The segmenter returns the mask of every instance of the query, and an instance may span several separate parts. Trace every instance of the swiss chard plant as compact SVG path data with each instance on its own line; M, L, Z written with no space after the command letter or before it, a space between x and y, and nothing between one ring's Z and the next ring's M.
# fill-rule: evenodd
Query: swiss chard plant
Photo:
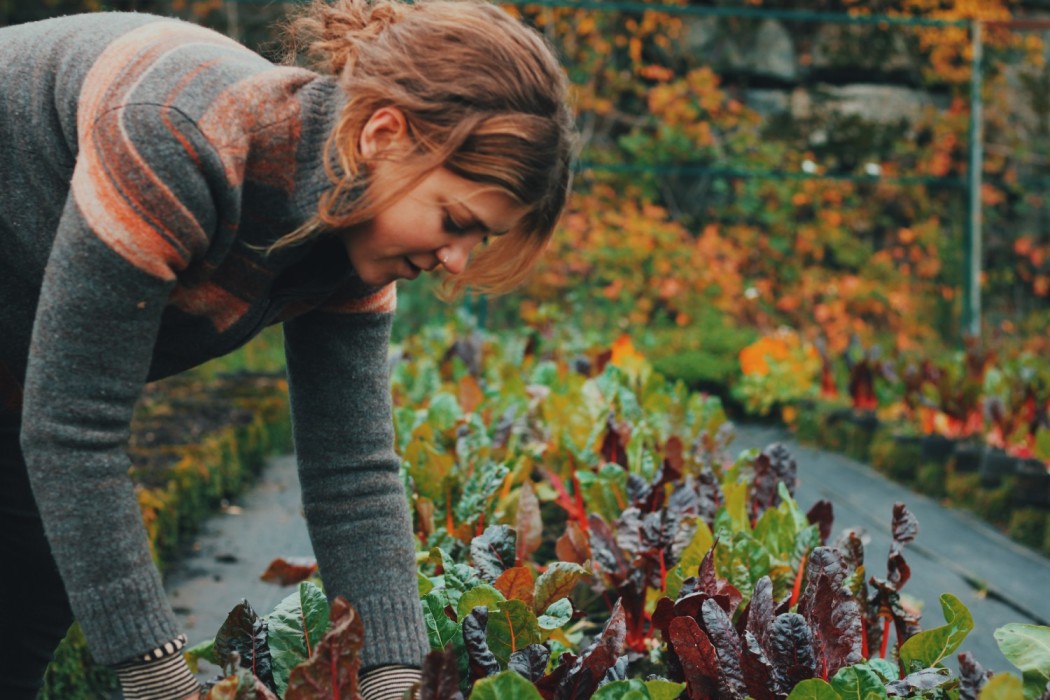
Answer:
M798 467L789 452L778 444L730 459L725 448L732 433L716 401L663 383L628 343L566 357L543 349L535 340L510 338L498 346L477 336L457 341L431 334L406 345L393 375L398 446L404 459L404 484L415 515L420 602L432 653L424 660L419 698L667 699L970 698L1042 697L1050 672L1046 627L1008 626L999 631L1001 646L1024 675L987 674L972 657L960 656L956 675L944 665L974 626L968 610L952 595L941 596L945 624L926 629L900 595L911 574L903 552L918 534L918 522L900 503L892 513L892 539L884 576L872 575L858 533L846 532L833 539L833 505L822 500L805 513L793 499ZM212 697L355 697L362 628L351 608L329 600L311 578L268 615L258 616L245 601L236 607L214 641L192 649L191 658L208 658L226 671L210 690ZM281 561L266 576L286 584L316 575L311 562Z

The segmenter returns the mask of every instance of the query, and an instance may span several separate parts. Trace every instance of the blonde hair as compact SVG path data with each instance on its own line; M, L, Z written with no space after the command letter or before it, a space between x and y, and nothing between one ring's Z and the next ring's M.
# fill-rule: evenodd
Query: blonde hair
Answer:
M567 81L551 47L542 36L502 10L481 0L420 0L411 4L394 0L314 0L286 25L290 61L306 54L316 70L335 75L349 100L325 148L326 165L334 186L322 197L315 220L280 239L274 247L298 244L326 230L341 229L369 220L420 182L427 173L440 166L466 179L496 186L528 208L518 227L478 251L465 271L445 290L455 294L467 286L484 293L504 293L521 282L545 249L571 190L576 134L568 101ZM381 192L370 180L357 144L364 125L377 109L393 106L403 112L415 151L397 162L398 188Z

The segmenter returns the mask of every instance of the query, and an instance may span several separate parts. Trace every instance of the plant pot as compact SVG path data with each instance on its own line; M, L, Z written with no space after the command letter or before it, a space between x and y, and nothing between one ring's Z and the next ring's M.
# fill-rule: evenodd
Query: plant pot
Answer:
M986 450L980 465L979 472L981 485L989 488L997 486L1002 483L1004 477L1013 476L1017 471L1017 465L1020 460L1002 450L994 448Z
M951 469L954 473L961 474L976 473L980 471L981 464L985 450L983 446L973 443L960 443L956 445L950 460Z
M1032 459L1020 459L1016 461L1014 492L1014 503L1020 506L1028 506L1050 511L1050 468L1040 460Z

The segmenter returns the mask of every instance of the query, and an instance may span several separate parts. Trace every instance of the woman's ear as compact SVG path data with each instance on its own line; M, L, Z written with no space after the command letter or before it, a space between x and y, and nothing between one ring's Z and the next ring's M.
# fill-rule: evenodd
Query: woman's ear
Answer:
M376 110L369 118L362 129L359 139L359 151L363 158L370 160L384 155L388 155L407 149L409 139L406 119L402 111L395 107L387 106Z

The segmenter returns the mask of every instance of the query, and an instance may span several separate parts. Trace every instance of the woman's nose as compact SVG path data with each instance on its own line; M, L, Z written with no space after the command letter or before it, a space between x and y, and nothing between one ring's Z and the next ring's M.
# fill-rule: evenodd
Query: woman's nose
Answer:
M475 245L480 241L480 237L469 236L449 245L443 247L438 251L437 256L448 273L455 275L461 274L466 268L469 262L471 252Z

